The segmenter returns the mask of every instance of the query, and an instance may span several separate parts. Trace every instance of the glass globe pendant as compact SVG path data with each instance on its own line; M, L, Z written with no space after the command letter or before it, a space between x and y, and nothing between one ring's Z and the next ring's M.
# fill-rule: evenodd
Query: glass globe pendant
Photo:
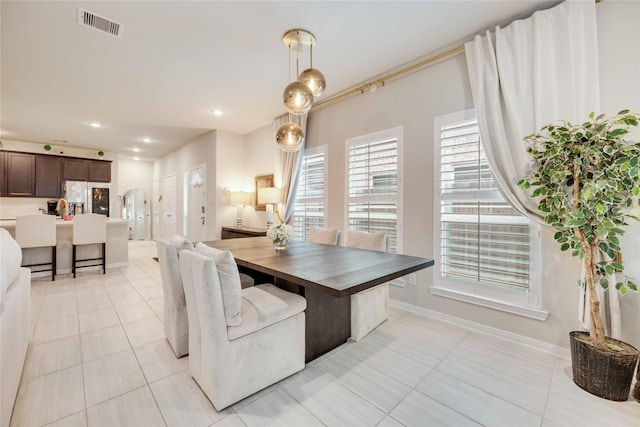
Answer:
M298 151L304 142L304 132L296 123L288 122L279 127L276 133L276 141L278 146L282 151L289 152Z
M313 102L313 94L310 88L304 83L296 81L289 84L283 91L283 101L286 108L290 113L297 115L305 114L310 110Z
M326 81L323 75L319 70L313 68L309 68L302 71L298 77L298 81L304 83L311 91L314 97L320 97L323 93L326 87Z

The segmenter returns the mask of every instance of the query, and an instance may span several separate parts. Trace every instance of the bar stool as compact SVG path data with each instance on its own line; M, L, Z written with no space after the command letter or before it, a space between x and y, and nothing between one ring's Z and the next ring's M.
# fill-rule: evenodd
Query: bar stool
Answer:
M16 217L15 238L21 249L44 247L51 247L52 259L51 263L40 263L27 265L23 264L22 267L28 267L51 266L51 269L33 270L33 272L40 272L51 271L51 280L55 281L57 257L56 256L57 252L56 247L56 226L55 217L51 215L37 214Z
M73 277L75 278L77 269L96 266L102 266L103 274L106 274L106 216L98 214L85 214L75 216L72 221L73 227L73 236L72 241L73 245L72 254L72 267ZM102 257L81 259L77 259L77 245L94 245L96 244L101 245L101 249ZM80 266L76 264L98 260L102 261L99 263L86 264Z

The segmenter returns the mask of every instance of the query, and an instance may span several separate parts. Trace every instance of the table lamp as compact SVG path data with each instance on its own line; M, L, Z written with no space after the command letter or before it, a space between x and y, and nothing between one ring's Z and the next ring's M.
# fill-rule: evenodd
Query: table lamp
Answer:
M264 188L258 188L258 204L266 204L267 224L267 228L274 224L273 223L274 204L277 204L281 202L282 193L280 189L273 187L268 187Z
M244 205L250 204L250 193L242 191L231 191L229 197L229 202L233 205L237 205L237 214L236 225L240 228L243 224L243 213Z

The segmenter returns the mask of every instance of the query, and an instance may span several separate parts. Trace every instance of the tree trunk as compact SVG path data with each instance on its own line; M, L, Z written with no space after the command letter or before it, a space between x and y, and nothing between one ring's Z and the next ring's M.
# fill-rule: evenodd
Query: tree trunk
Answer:
M597 276L596 271L598 253L597 240L587 247L589 251L585 253L585 261L584 259L587 275L587 281L586 285L588 290L587 295L589 299L590 303L591 318L590 325L590 337L593 344L599 347L603 347L604 345L605 335L604 328L600 312L600 301L597 292L597 286L600 286L595 280Z

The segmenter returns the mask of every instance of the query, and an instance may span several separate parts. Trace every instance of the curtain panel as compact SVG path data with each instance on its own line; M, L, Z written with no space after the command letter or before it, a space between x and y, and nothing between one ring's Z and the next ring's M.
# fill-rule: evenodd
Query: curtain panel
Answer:
M535 12L530 18L516 21L504 28L496 27L494 34L489 31L464 45L474 103L477 113L483 147L496 182L504 197L521 213L533 220L542 223L535 201L519 189L517 182L535 166L529 158L523 138L548 124L563 121L582 123L591 112L600 113L598 46L595 9L595 1L567 1L547 10ZM621 335L619 296L616 291L608 292L598 287L606 333L615 338ZM582 290L579 302L579 319L587 329L590 321L590 312L586 308L586 293Z
M550 9L536 12L530 18L513 22L505 28L496 28L494 34L488 31L464 45L472 93L481 132L483 146L501 192L520 212L532 219L541 222L536 203L518 188L517 183L533 166L527 153L524 137L537 131L545 125L563 120L583 122L591 111L600 112L598 58L595 10L595 2L568 1Z
M279 213L284 223L290 223L294 213L295 200L300 169L304 154L307 136L306 124L308 115L293 115L287 113L274 119L273 126L274 142L275 144L275 136L279 127L285 123L292 122L300 126L304 133L305 139L301 148L294 152L287 152L277 149L276 158L276 164L274 176L275 186L282 189L282 193L283 201Z

